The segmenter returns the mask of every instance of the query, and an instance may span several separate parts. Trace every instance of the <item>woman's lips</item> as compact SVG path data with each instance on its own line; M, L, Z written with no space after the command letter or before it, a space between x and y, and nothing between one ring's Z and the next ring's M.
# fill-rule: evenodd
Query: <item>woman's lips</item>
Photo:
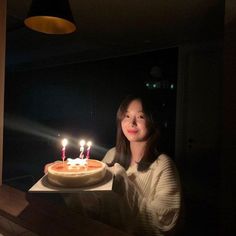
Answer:
M128 130L126 131L130 134L135 134L139 131L137 130Z

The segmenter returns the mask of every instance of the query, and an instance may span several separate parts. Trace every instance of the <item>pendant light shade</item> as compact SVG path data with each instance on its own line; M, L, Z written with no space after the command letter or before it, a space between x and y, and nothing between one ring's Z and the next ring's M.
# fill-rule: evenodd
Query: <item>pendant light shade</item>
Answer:
M74 32L76 29L75 21L74 21L68 0L33 0L27 17L24 21L25 25L29 28L36 31L48 34L68 34Z

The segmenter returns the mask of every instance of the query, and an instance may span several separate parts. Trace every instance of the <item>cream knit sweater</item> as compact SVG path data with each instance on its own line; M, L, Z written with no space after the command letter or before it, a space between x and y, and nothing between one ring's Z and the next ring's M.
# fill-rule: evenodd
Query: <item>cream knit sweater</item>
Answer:
M166 154L161 154L151 165L147 171L141 172L137 170L137 165L133 165L126 171L125 175L127 176L125 185L127 193L126 198L128 204L131 208L133 223L132 231L134 231L136 235L164 235L175 227L180 214L181 202L181 188L178 174L175 166L172 160ZM103 160L106 163L110 163L114 158L115 152L115 148L113 148L108 151Z

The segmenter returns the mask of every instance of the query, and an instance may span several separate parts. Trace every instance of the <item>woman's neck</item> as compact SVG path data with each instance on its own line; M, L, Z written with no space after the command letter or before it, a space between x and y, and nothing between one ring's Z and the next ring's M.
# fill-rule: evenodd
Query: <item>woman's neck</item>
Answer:
M136 163L140 162L140 161L142 158L143 157L146 144L146 142L132 142L130 143L131 157L131 165Z

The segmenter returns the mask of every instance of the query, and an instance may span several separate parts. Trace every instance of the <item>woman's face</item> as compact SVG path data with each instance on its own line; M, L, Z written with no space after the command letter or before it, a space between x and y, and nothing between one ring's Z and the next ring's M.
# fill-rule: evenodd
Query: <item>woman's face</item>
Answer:
M143 142L147 140L148 134L147 123L145 114L144 114L141 102L138 100L134 100L128 105L127 110L121 123L122 130L126 138L131 142Z

